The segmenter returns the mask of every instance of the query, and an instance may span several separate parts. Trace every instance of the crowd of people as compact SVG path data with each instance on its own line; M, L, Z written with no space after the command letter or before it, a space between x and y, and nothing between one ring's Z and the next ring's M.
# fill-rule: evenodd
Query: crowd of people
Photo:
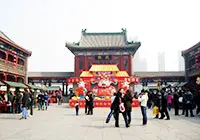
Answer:
M148 108L150 108L156 106L157 106L161 115L160 119L163 119L166 115L168 120L169 119L170 119L168 111L171 111L172 105L174 109L174 114L175 116L179 116L180 114L179 110L182 109L182 113L181 114L186 116L187 117L189 116L189 112L191 117L194 117L194 115L193 111L196 107L196 114L199 114L200 110L200 94L198 93L195 94L191 92L189 88L162 88L161 90L157 90L151 91L148 93L149 99L147 104ZM159 114L157 114L155 118L159 118Z
M51 103L51 100L49 95L47 91L43 90L42 89L39 93L35 93L34 90L24 89L24 91L20 91L17 87L15 91L8 91L0 94L0 104L1 104L6 106L1 106L1 112L12 113L20 114L21 113L22 115L20 119L20 120L25 119L26 119L29 117L33 116L33 108L38 108L39 111L43 111L48 109L49 103ZM56 93L58 105L61 105L62 103L62 96L59 91L59 93Z
M180 115L179 110L182 109L182 115L189 116L194 117L193 111L196 107L196 114L198 114L200 110L200 98L199 94L196 95L192 94L188 88L173 88L169 87L171 88L163 88L159 90L152 90L148 91L143 89L140 93L138 93L132 94L130 90L124 91L121 87L117 92L112 94L111 100L111 104L110 111L106 119L106 123L110 123L109 122L112 116L114 117L115 121L115 127L119 127L119 114L122 114L125 123L125 127L130 127L131 121L132 104L133 98L137 98L140 103L141 113L143 118L142 121L142 125L147 125L147 109L153 109L156 107L158 110L154 118L157 119L161 119L170 120L170 114L169 116L172 107L174 108L174 113L175 117ZM94 99L94 95L92 91L88 91L85 96L85 114L90 115L94 114L93 113L94 103L93 104ZM78 115L79 105L78 101L77 101L75 106L76 110L76 115Z

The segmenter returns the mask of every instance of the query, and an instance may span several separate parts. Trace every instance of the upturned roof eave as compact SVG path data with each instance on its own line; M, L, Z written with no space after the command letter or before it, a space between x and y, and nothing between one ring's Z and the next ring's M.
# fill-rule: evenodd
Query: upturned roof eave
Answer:
M83 50L88 49L86 50L91 50L96 49L94 50L101 49L103 50L108 49L130 49L134 48L135 49L140 47L140 44L136 45L134 43L134 45L120 46L115 47L117 46L103 46L93 47L79 46L73 45L75 46L66 44L66 47L71 50L71 49L76 50Z
M3 42L8 44L22 51L27 54L29 55L27 56L31 56L32 54L32 52L27 50L23 48L11 41L0 36L0 40L3 41Z
M191 47L187 49L182 51L182 56L183 56L193 50L199 47L200 47L200 42L198 42L198 43Z

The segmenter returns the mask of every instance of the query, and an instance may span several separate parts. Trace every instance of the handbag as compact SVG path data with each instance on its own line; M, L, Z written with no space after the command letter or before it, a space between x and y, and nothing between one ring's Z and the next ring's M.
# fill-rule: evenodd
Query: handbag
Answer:
M122 114L125 110L124 104L121 100L121 97L120 99L120 103L119 108L121 113L122 111Z

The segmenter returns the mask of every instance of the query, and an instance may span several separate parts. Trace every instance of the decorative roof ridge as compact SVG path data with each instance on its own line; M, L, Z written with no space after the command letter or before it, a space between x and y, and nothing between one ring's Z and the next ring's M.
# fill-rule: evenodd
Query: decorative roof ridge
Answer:
M82 29L82 34L83 36L88 35L124 35L125 37L125 39L127 39L126 34L127 33L126 28L122 28L121 30L123 31L119 32L87 32L86 33L87 29Z
M83 34L84 36L86 35L90 36L88 35L123 35L123 33L121 32L91 32Z

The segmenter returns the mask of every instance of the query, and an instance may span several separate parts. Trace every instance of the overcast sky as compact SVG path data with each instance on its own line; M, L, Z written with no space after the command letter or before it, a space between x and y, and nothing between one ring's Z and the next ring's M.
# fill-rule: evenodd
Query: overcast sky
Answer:
M74 42L79 42L81 35L81 29L87 28L87 32L120 32L122 27L127 29L128 39L134 39L136 36L141 43L139 50L140 57L147 59L147 71L158 71L158 63L157 56L158 52L165 52L166 65L165 70L178 70L178 51L187 49L200 41L200 1L198 0L115 0L0 0L0 30L10 37L15 42L24 48L32 51L32 55L29 59L29 63L28 67L29 71L74 71L74 56L65 46L65 41Z

